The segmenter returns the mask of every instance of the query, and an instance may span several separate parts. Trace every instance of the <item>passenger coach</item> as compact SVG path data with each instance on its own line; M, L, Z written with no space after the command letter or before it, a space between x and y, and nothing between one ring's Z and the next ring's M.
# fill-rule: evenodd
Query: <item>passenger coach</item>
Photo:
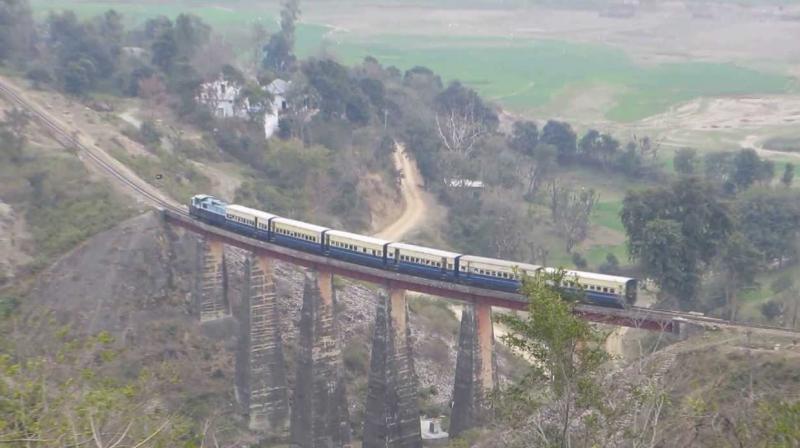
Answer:
M341 231L278 216L244 206L226 203L208 195L197 195L192 198L190 205L190 214L200 220L250 237L359 264L420 276L486 288L507 291L518 291L523 277L536 275L539 271L552 272L556 269L505 260L467 255L421 246L397 242ZM593 304L620 308L633 305L637 297L637 279L578 271L567 271L560 287Z

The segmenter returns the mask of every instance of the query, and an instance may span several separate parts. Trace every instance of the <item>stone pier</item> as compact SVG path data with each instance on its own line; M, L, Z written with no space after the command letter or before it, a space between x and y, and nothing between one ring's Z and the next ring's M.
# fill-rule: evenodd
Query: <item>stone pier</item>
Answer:
M489 395L497 387L496 358L494 352L494 337L490 305L478 304L463 307L460 329L453 397L453 406L449 433L455 436L483 422L490 409Z
M197 254L200 258L201 276L199 280L198 296L196 300L201 322L216 320L231 315L227 295L227 285L225 269L224 244L217 240L207 238L200 242L200 249Z
M417 380L414 368L408 324L408 310L404 290L390 289L389 294L381 293L377 302L365 416L363 442L363 448L421 448L422 444L417 399Z
M251 430L265 433L271 438L283 439L288 435L288 421L289 413L287 379L282 340L280 332L280 317L274 281L272 260L262 255L256 255L249 262L250 267L247 273L247 289L246 296L248 303L244 304L247 311L248 341L247 392L249 396L245 401L249 416L249 425Z
M328 448L349 447L351 442L351 430L349 422L349 413L343 377L343 368L335 318L335 301L332 274L328 271L320 271L314 274L306 274L299 330L296 374L292 400L291 417L291 446L302 448Z

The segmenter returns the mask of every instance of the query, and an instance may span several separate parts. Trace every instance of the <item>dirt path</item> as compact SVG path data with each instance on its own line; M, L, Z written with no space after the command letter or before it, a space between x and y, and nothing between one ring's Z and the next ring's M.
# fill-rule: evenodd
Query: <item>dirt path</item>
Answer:
M401 193L405 207L401 216L393 223L375 234L376 237L394 241L401 240L412 231L420 227L425 221L428 215L426 212L433 200L422 188L422 177L416 164L407 153L403 145L398 143L396 150L393 155L395 166L402 176L401 187Z

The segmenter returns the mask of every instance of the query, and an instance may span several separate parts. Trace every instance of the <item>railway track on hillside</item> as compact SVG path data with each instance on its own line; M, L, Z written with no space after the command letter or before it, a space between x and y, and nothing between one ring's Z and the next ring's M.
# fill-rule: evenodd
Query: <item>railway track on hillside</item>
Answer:
M126 173L127 168L105 152L83 143L78 136L70 132L42 111L38 107L27 100L12 87L0 80L0 95L26 111L36 123L48 130L55 139L64 147L76 149L91 160L97 167L145 200L160 209L167 208L175 212L188 215L186 209L165 196L154 187L132 173Z
M189 217L188 209L170 198L166 197L162 192L139 177L119 161L100 149L83 143L77 133L73 134L63 126L21 95L4 81L0 78L0 95L12 103L28 112L33 120L48 130L59 143L66 148L72 148L77 150L87 157L100 169L127 188L158 209L167 210ZM766 325L734 322L696 314L676 311L656 310L649 308L632 307L633 311L644 316L661 316L706 327L729 328L744 330L755 330L783 335L800 337L800 331Z

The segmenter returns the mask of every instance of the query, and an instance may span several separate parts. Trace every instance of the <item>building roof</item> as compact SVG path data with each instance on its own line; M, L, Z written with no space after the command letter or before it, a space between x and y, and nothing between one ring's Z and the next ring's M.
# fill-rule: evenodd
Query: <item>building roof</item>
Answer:
M274 79L267 87L267 91L273 95L273 96L278 95L285 95L291 85L291 82L280 79Z

